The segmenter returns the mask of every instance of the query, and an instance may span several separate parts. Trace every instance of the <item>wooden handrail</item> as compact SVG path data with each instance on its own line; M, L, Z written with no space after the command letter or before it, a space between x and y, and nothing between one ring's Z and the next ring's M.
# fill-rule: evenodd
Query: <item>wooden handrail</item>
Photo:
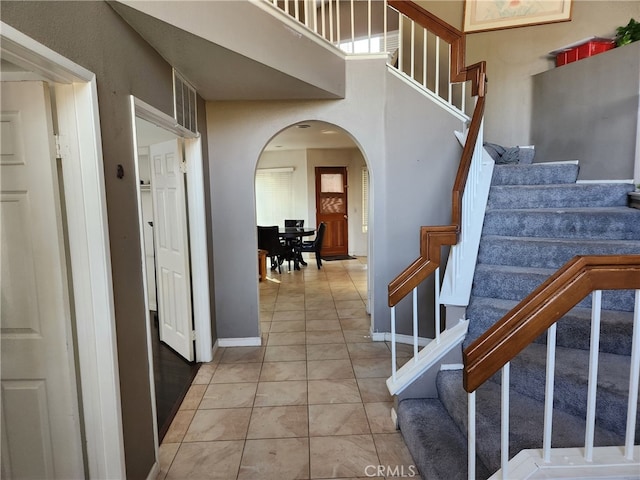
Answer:
M472 392L493 375L589 294L595 290L640 289L640 255L604 255L602 256L576 256L543 283L502 318L479 337L463 352L464 372L464 387L467 392Z
M413 289L432 274L440 266L441 250L444 245L455 245L461 232L462 206L462 199L484 112L485 100L486 65L484 61L465 67L465 37L463 33L411 1L387 0L389 5L451 44L451 63L450 82L471 82L472 95L478 97L472 117L452 191L452 224L445 226L422 226L420 236L420 257L389 283L388 290L388 304L392 308Z

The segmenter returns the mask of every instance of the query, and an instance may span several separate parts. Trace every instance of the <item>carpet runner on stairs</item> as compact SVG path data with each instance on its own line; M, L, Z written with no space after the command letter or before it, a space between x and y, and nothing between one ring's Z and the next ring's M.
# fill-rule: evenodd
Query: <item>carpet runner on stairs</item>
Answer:
M573 164L537 164L529 165L495 165L467 316L470 322L463 349L560 267L576 255L613 254L640 254L640 210L628 208L627 193L635 188L630 184L576 184L578 166ZM431 480L467 477L466 433L467 429L467 396L462 387L461 371L443 371L437 375L438 399L404 399L398 405L398 424L423 478ZM632 327L633 290L603 292L597 408L596 445L622 445L624 441ZM557 354L553 447L584 446L587 377L590 336L591 298L588 297L558 322ZM544 335L512 361L511 375L510 414L511 419L510 456L526 448L542 448L542 415L546 359ZM477 399L477 478L486 478L500 468L500 373L496 375L478 390ZM640 423L636 430L636 439L640 442Z

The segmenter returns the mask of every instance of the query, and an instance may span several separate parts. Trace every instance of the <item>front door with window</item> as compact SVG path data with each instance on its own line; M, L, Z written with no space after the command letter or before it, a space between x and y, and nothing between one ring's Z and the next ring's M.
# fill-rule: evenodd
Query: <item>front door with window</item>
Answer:
M323 221L326 225L326 229L323 241L322 256L348 255L348 235L347 194L348 188L346 167L316 167L315 172L316 194L316 219L318 224Z

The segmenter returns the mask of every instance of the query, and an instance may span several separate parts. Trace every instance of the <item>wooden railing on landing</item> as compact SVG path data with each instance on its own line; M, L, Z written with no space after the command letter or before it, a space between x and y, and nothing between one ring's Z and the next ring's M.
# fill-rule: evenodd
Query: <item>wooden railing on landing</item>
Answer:
M463 33L412 2L397 0L387 0L389 5L443 39L451 46L450 82L471 82L473 96L478 96L452 191L452 221L450 225L442 226L422 226L420 232L420 257L388 284L388 303L391 308L439 268L441 259L441 250L444 245L456 245L461 231L462 207L462 198L474 150L484 113L485 97L486 65L484 61L465 67L465 37Z
M579 256L575 257L549 278L470 345L463 353L464 371L464 387L467 392L473 392L521 351L589 294L594 290L640 289L640 255L611 255L609 256Z

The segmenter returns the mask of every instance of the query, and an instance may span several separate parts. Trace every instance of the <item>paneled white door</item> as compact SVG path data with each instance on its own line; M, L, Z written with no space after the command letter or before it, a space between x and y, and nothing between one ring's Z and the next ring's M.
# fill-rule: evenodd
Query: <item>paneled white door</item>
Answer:
M153 202L154 218L153 224L156 261L157 293L160 339L189 361L194 361L194 342L191 334L193 329L189 248L185 177L185 171L182 157L181 140L175 139L150 146L151 186Z
M72 329L59 188L48 85L42 82L2 82L0 164L0 180L1 302L0 306L2 478L76 479L85 477L81 439Z

